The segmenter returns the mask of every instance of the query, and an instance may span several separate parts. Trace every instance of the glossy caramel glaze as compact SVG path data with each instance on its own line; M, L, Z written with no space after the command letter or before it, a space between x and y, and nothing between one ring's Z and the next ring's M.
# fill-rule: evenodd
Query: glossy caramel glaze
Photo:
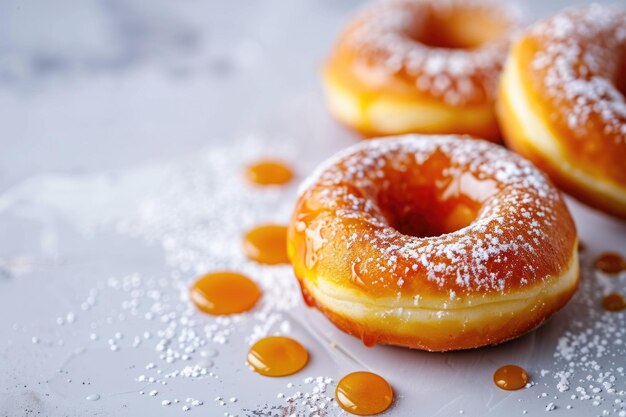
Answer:
M532 329L567 301L577 286L578 274L576 229L563 200L542 174L527 162L503 149L483 141L453 137L424 137L407 136L367 142L347 150L322 165L303 186L289 229L288 242L289 255L307 301L323 311L338 327L362 339L365 344L390 343L431 350L459 349L497 342ZM509 303L510 312L503 308L490 326L478 317L498 302ZM521 303L531 303L525 316L520 314Z
M264 186L267 185L282 185L291 181L293 177L293 173L291 168L283 162L272 160L261 160L247 166L245 172L246 177L251 183Z
M197 308L206 313L214 315L234 314L244 312L252 309L260 297L261 292L255 283L247 277L241 274L223 271L225 272L216 272L207 274L199 278L192 286L189 293L190 299Z
M278 377L285 376L293 374L305 367L308 361L308 352L300 343L288 337L278 336L272 336L258 340L250 349L247 358L247 363L255 371L263 376Z
M501 85L499 103L499 117L507 145L528 158L551 176L558 186L590 206L626 219L626 109L624 105L626 62L626 39L621 35L626 27L626 11L597 5L566 10L531 27L512 48ZM522 90L525 103L515 104L521 95L513 92Z
M575 247L576 233L573 221L558 192L548 183L543 175L522 159L499 147L483 142L449 136L422 137L412 135L369 142L351 148L327 164L314 176L298 199L289 231L290 259L308 270L323 274L338 283L343 283L347 274L350 286L378 297L423 293L448 297L450 291L460 294L476 292L496 294L535 284L545 276L559 273L567 264ZM478 239L482 241L482 247L470 252ZM514 262L521 256L533 262ZM551 252L550 258L535 254ZM350 258L360 253L359 260Z
M287 234L287 227L280 225L263 225L252 228L244 235L243 242L244 251L248 258L257 262L270 265L288 263L286 238Z
M326 64L324 78L329 98L339 91L358 103L362 114L359 120L343 121L367 136L415 132L424 133L463 133L494 140L498 139L499 133L493 112L497 79L504 61L511 31L517 24L517 17L500 3L492 2L411 0L378 2L362 11L344 30ZM459 115L453 121L449 118L439 124L433 116L420 123L418 129L381 130L371 118L376 107L383 102L391 102L399 106L415 104L423 105L426 112L450 111ZM475 110L482 116L473 116L471 120L464 120L463 115Z
M621 254L614 252L607 252L600 255L596 260L594 264L595 268L605 273L612 274L618 274L626 270L626 260Z
M338 404L346 411L352 414L365 416L378 414L383 412L389 408L393 401L394 396L393 391L390 385L385 379L378 375L370 372L354 372L342 378L337 385L335 395Z
M496 370L493 376L494 383L500 388L506 390L518 390L524 388L528 382L528 373L522 368L515 365L505 365Z

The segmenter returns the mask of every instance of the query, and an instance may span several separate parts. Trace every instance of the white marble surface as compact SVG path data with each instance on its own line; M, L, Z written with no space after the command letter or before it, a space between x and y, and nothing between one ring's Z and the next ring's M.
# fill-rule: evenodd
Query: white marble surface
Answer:
M319 88L318 68L341 24L360 2L350 1L199 1L71 1L30 2L7 0L0 3L0 257L0 411L0 416L167 416L180 414L185 404L197 415L287 415L294 411L308 416L340 414L334 406L312 412L302 405L290 410L279 394L312 393L315 386L302 379L321 376L336 380L349 370L370 369L387 377L398 396L389 416L466 416L543 415L551 402L558 407L547 415L591 416L620 414L626 383L618 368L626 366L626 349L615 341L623 336L625 316L601 313L596 300L609 288L625 289L626 277L607 281L588 269L596 253L606 250L626 250L626 225L569 201L587 249L583 256L584 284L573 302L545 326L527 336L501 346L451 354L432 354L385 347L367 348L336 330L315 312L302 307L288 267L262 268L242 260L238 241L241 231L261 220L287 221L296 186L261 193L247 188L239 176L243 162L262 155L279 155L295 163L300 179L320 160L358 139L335 124L324 109ZM256 276L267 294L259 315L233 323L220 323L191 311L181 294L198 273L221 267L239 268ZM242 364L249 342L263 333L291 333L311 349L312 361L300 375L279 379L261 378ZM509 361L527 367L536 385L514 393L502 392L490 382L494 368ZM184 352L191 330L200 334L195 340L205 344L189 354L189 364L201 363L216 376L163 377L185 367ZM532 19L573 3L566 1L526 1L523 7ZM569 361L560 356L559 340L582 342ZM573 369L569 391L560 392L556 373ZM169 355L179 355L172 364L161 358L160 340L171 340ZM572 398L578 386L602 400ZM584 352L586 346L601 346L596 370L592 362L598 351ZM587 329L598 341L586 339ZM207 360L202 351L217 355Z

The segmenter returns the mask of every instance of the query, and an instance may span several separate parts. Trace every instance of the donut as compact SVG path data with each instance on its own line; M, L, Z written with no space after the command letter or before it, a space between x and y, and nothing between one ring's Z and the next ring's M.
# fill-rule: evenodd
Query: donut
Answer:
M330 112L341 122L366 136L381 136L405 133L468 134L497 141L500 136L495 114L495 100L497 89L497 79L506 58L510 37L519 20L514 11L498 2L451 0L385 0L366 7L347 27L341 35L325 65L323 73L323 83Z
M567 303L578 286L579 276L576 228L559 191L530 162L493 143L468 137L432 135L407 135L361 142L325 162L302 186L288 230L288 253L306 303L317 308L340 329L361 339L366 345L387 344L432 351L443 351L473 348L509 340L534 329Z
M605 212L626 220L626 10L596 5L565 10L530 27L513 46L504 68L499 90L498 113L506 145L523 155L548 174L557 186L581 201Z

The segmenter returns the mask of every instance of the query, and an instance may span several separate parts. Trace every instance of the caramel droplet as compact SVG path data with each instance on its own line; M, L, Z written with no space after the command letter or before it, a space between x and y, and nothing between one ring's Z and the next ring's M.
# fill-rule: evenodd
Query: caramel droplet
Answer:
M517 390L525 387L528 382L528 373L522 368L515 365L506 365L497 369L493 376L494 383L500 388L506 390Z
M374 347L377 343L377 338L376 334L368 333L363 333L361 336L362 343L367 347Z
M245 312L252 309L262 294L254 282L245 276L237 273L229 272L215 272L200 277L193 285L190 290L190 299L197 308L206 313L214 315L232 314Z
M338 384L335 393L336 399L341 408L350 413L358 415L372 415L380 413L389 408L393 401L393 391L391 386L385 379L378 375L370 372L354 372L343 377Z
M246 176L249 181L257 185L280 185L288 183L293 177L293 173L290 167L281 162L275 161L268 160L264 161L259 161L248 166L246 170Z
M603 308L609 311L616 312L626 309L626 301L622 295L618 293L612 293L607 295L603 298L602 303Z
M287 252L287 227L278 225L262 225L252 229L245 234L243 241L244 251L248 258L260 263L273 265L276 264L289 263Z
M626 260L621 254L614 252L606 252L598 257L595 262L595 268L603 272L611 274L616 274L626 270Z
M304 368L308 361L308 352L301 344L291 338L279 336L274 336L261 339L254 344L250 349L247 358L247 362L255 371L264 376L277 377L290 375L295 373Z

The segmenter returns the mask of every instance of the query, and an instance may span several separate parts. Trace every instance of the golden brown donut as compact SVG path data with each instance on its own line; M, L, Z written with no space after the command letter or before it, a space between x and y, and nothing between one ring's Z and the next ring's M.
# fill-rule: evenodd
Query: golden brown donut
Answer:
M626 220L626 11L597 5L566 10L531 27L512 48L500 85L499 117L507 145L528 158L548 174L558 186L587 204Z
M389 135L403 133L455 133L468 134L496 141L500 137L494 106L498 77L505 60L511 32L518 20L512 9L497 1L455 0L386 0L376 2L358 14L341 35L324 68L323 79L329 110L338 120L367 136Z
M531 163L501 147L482 140L451 136L407 136L362 142L335 156L321 166L304 184L298 199L288 232L288 252L307 303L318 308L340 329L362 339L366 345L381 343L434 351L442 351L471 348L497 343L516 337L535 328L566 304L577 288L579 276L575 225L559 193Z

